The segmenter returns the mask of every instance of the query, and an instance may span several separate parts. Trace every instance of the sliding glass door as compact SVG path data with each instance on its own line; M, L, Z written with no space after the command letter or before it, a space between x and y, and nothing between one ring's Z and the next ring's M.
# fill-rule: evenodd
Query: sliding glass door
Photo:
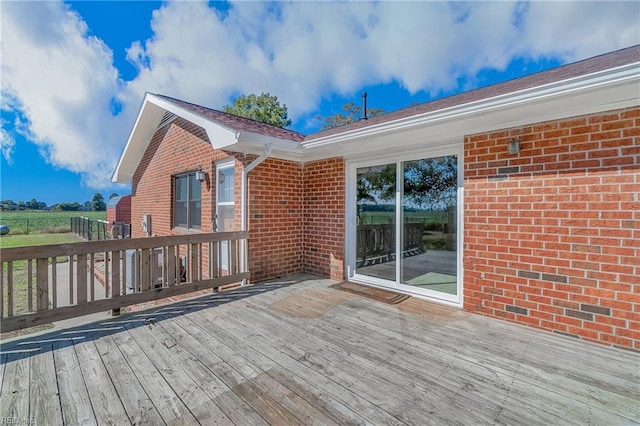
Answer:
M352 278L451 301L459 301L458 266L458 205L459 187L457 154L359 166L355 166L355 182L351 181L352 189L355 193L355 205L352 210L356 220L351 234L354 239L352 261L354 273Z

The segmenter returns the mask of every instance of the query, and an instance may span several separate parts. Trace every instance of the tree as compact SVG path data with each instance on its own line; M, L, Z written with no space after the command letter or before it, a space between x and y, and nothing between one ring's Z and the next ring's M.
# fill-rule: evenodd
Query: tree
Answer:
M222 108L224 112L251 119L264 123L283 128L292 124L292 122L288 117L288 113L286 105L279 103L277 97L264 92L259 95L252 94L240 96L233 101L232 105L226 105Z
M55 210L58 211L79 211L81 207L81 206L78 202L75 202L71 203L60 203L56 205L55 206Z
M109 200L113 199L114 198L119 196L119 194L118 194L114 192L115 193L113 193L109 196Z
M324 118L320 117L317 118L324 121L321 129L328 129L344 125L358 121L361 117L361 109L362 108L351 102L342 106L343 113L336 113ZM367 117L373 117L384 113L384 110L377 108L367 108Z
M457 172L458 164L456 155L403 162L402 179L403 203L419 208L429 210L443 210L456 203L457 191ZM379 201L394 201L398 189L396 183L396 164L390 164L385 166L369 168L358 175L357 190L358 203L367 204L373 204Z
M104 202L104 198L102 194L98 193L95 193L92 199L91 206L91 210L96 211L105 211L106 209L106 203Z

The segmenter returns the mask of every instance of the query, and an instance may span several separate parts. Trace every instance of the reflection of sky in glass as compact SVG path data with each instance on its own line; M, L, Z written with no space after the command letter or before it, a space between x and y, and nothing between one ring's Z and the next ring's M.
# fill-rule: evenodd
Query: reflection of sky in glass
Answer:
M220 169L219 172L219 189L218 202L234 202L234 170L233 166L228 168Z

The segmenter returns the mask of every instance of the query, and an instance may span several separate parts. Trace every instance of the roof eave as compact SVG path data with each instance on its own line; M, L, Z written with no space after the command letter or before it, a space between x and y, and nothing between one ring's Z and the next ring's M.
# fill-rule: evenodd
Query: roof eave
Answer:
M238 140L239 132L214 122L174 104L154 94L146 93L139 113L117 166L112 177L112 181L118 183L131 183L135 172L165 113L170 112L205 129L208 137L215 149L224 149L236 144Z
M564 96L571 96L589 90L632 82L640 80L640 61L631 64L527 89L493 97L403 118L375 125L335 134L302 142L302 146L307 150L324 149L350 140L374 138L400 130L409 130L416 127L436 126L441 122L468 117L494 113L511 108L517 108L524 105ZM631 106L627 100L620 100L617 107ZM526 118L529 123L544 121L532 116ZM472 134L478 132L470 128ZM576 112L581 109L577 104ZM565 116L567 111L562 111Z

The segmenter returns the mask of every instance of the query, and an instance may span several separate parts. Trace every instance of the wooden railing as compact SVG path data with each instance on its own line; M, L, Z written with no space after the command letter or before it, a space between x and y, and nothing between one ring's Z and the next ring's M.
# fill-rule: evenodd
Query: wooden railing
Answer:
M248 232L217 233L87 242L57 245L21 247L3 249L1 253L2 269L0 276L0 331L5 332L103 311L116 310L126 306L206 289L216 289L221 286L240 282L249 278L249 273L244 268L241 256L243 241L247 239Z

